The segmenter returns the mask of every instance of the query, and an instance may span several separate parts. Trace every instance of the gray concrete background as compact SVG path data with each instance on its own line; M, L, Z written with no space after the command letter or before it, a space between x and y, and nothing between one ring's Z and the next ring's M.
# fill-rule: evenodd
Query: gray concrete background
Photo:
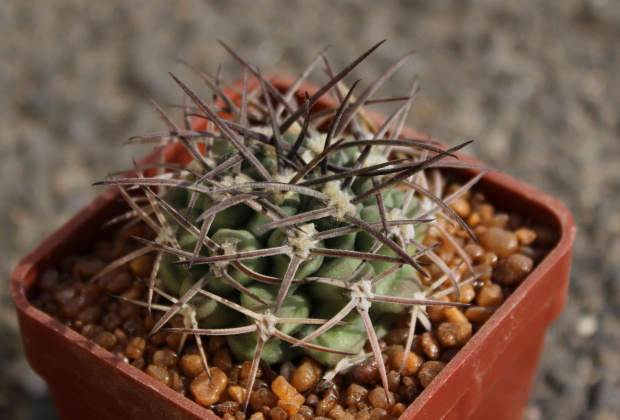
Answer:
M620 316L620 238L620 176L620 8L615 0L587 0L539 1L448 0L417 2L325 1L290 2L262 1L109 1L104 2L4 0L0 5L0 254L0 316L0 417L10 419L54 419L54 415L43 385L29 372L21 355L19 337L8 290L8 278L17 261L99 191L89 184L104 177L107 171L125 168L144 151L120 146L129 136L164 128L142 95L145 91L163 104L179 103L182 96L166 71L173 71L198 88L201 83L175 61L180 56L213 73L221 63L229 81L242 72L215 40L221 38L266 72L296 72L327 44L333 45L328 55L338 70L380 39L389 39L352 77L368 82L389 64L414 47L418 52L382 91L387 95L406 89L412 76L418 74L423 88L409 119L410 125L453 144L470 138L476 141L469 153L560 198L572 211L579 227L567 308L548 333L544 355L526 418L531 419L613 419L620 411ZM314 80L324 80L321 71L315 71Z

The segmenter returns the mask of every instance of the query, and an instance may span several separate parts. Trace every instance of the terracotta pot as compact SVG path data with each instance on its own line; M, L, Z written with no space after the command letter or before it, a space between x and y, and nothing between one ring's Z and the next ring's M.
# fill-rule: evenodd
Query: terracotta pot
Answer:
M573 219L565 207L555 199L502 173L493 172L486 175L477 186L496 207L515 211L546 225L557 234L557 244L491 318L407 410L402 418L431 419L484 419L488 418L521 419L526 406L547 330L563 309L567 295L571 253L575 232ZM114 189L108 189L53 234L18 264L11 278L11 290L17 312L26 355L33 369L46 381L61 419L219 419L212 412L179 395L162 384L114 356L32 306L28 301L37 291L37 280L45 270L56 266L63 257L89 249L94 237L101 234L101 224L125 210ZM147 160L154 160L164 152L170 160L179 158L179 146L175 145L166 149L157 149ZM285 92L293 78L277 76L271 78L274 85ZM330 97L324 97L312 108L313 112L336 106ZM456 177L465 179L474 173L468 170L451 170ZM304 84L299 91L316 92L316 87ZM407 129L402 135L411 138L421 134ZM475 162L472 158L460 155L460 159Z

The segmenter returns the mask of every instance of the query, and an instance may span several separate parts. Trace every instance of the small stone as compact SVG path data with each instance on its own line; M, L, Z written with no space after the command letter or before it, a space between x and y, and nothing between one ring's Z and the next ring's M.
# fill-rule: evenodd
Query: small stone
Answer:
M283 376L278 376L273 382L271 386L272 391L282 400L286 402L292 402L296 403L300 406L305 402L305 398L301 395L297 391Z
M250 396L250 404L255 412L266 411L276 406L278 402L278 396L270 390L266 388L262 388L251 393Z
M537 236L535 232L533 230L526 228L520 228L515 231L515 235L516 235L520 245L526 246L530 245L535 241Z
M141 337L135 337L128 343L125 350L125 354L128 358L133 359L140 357L144 354L145 349L146 345L146 341Z
M147 365L147 364L143 357L136 357L131 361L131 365L137 368L137 369L144 370Z
M110 275L106 282L104 287L107 292L117 294L125 291L130 288L133 282L131 275L127 272L117 272Z
M324 417L336 406L338 402L338 398L336 397L334 393L326 393L325 397L316 405L315 412L316 416Z
M229 352L222 350L218 350L214 355L212 360L214 365L224 371L229 370L232 366L232 362Z
M145 373L150 376L154 378L160 382L168 386L170 382L170 374L168 370L162 367L150 364L146 369Z
M145 254L134 259L129 263L129 267L133 275L138 278L149 278L151 274L153 267L153 255Z
M301 407L295 402L287 402L280 400L279 400L276 407L281 409L285 412L287 417L284 418L290 417L298 413Z
M231 386L227 389L229 394L236 402L241 403L244 401L246 392L245 388L244 388L240 386Z
M454 348L459 348L463 346L468 342L472 335L472 323L451 323L445 322L440 325L437 331L437 336L439 341L443 347Z
M354 420L355 418L353 415L347 412L339 405L338 405L332 409L328 414L328 417L333 420Z
M261 412L255 412L250 416L250 420L265 420L265 415Z
M440 358L441 350L439 342L434 334L430 332L424 332L421 337L421 345L423 349L424 354L431 360L436 360Z
M457 323L460 322L468 322L468 320L461 310L459 308L455 307L447 307L445 308L444 309L444 315L447 322Z
M369 419L372 420L389 420L390 417L386 410L379 408L373 408L369 413Z
M500 305L503 301L503 293L501 287L497 284L489 282L486 282L479 292L476 298L476 303L480 306L485 306L496 307Z
M402 375L407 376L414 374L418 369L419 365L419 361L417 355L412 352L406 352L403 350L397 351L390 355L389 360L390 365L391 369L398 371L403 363L403 359L405 359L404 367L401 372Z
M305 392L317 383L323 374L323 366L311 357L305 356L293 374L291 381L291 385L299 392Z
M366 388L356 383L352 383L347 389L345 404L348 406L354 406L358 403L365 400L369 392Z
M491 316L495 313L496 309L495 307L489 307L473 306L466 309L465 315L471 322L482 323L486 322Z
M275 407L269 411L268 415L271 420L286 420L288 417L287 412L281 407L277 406Z
M97 345L109 351L113 349L116 344L117 340L115 336L111 333L106 331L98 334L94 337L92 341Z
M393 392L396 391L401 381L401 376L397 371L393 370L392 370L387 373L387 375L388 389Z
M489 227L479 239L480 243L488 251L495 253L500 260L506 258L517 251L519 243L516 234L498 227Z
M520 254L513 254L498 264L493 275L493 280L505 285L515 285L520 283L524 279L526 275L532 271L533 265L533 261L530 257Z
M182 356L180 360L180 364L181 372L186 376L193 378L198 377L201 373L205 372L205 367L202 359L199 354L187 354Z
M428 361L423 364L418 375L420 382L424 388L428 387L428 386L443 369L446 365L445 363L437 361Z
M475 290L472 284L469 283L464 285L459 288L459 298L458 303L470 303L474 299L476 295ZM450 301L456 301L456 293L453 292L450 296Z
M156 351L153 355L153 364L167 368L171 368L172 367L177 366L179 358L177 354L170 349L166 348L161 350Z
M226 401L221 403L213 405L212 409L217 416L223 417L227 414L232 417L234 415L240 410L240 403L233 401Z
M373 407L374 408L378 408L386 410L395 403L394 395L390 392L388 393L389 399L386 398L385 390L380 387L374 389L370 392L368 396L368 400Z
M390 415L394 418L398 418L406 411L407 407L404 403L398 403L394 405L390 411Z
M226 338L222 336L212 336L209 340L209 342L207 348L207 352L211 354L215 354L218 351L223 349L226 344Z
M357 364L353 368L353 376L356 383L365 384L371 382L379 377L380 373L379 372L378 365L375 357L372 357L362 362Z
M464 219L468 217L471 212L471 208L469 203L464 197L459 197L450 204L450 208L456 212L458 216Z
M227 375L223 371L216 367L211 367L209 371L211 375L212 381L210 380L206 371L204 372L194 379L190 385L190 390L196 402L201 405L206 406L216 403L218 401L225 390L228 379Z
M246 379L250 376L251 368L252 363L250 361L246 361L242 364L240 376L242 379ZM262 368L258 367L255 378L259 378L262 377L263 371L262 373Z

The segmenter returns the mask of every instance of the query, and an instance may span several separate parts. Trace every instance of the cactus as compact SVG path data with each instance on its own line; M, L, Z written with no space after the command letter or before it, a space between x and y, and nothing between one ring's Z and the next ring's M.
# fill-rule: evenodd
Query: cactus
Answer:
M197 335L225 335L235 357L251 360L250 390L261 358L270 363L280 363L306 353L330 368L342 363L343 358L359 354L368 339L375 355L379 355L380 332L388 330L395 320L411 311L413 326L426 305L460 305L433 299L422 284L427 275L420 258L439 264L458 293L455 276L422 241L435 216L448 217L467 227L447 205L476 181L479 176L444 201L427 189L430 182L424 172L436 166L457 165L454 153L466 143L445 151L426 139L400 139L405 113L418 90L415 83L383 126L374 126L362 106L372 104L370 98L382 81L400 66L409 55L400 59L355 99L356 82L345 94L340 81L376 48L377 44L335 76L325 60L331 79L312 96L295 97L299 84L312 67L307 68L289 91L279 92L261 73L225 46L245 67L246 73L236 99L225 94L217 79L192 67L214 91L215 101L204 101L178 78L171 75L194 105L185 105L186 127L180 128L155 104L169 131L134 137L129 142L181 143L192 160L187 166L168 161L149 167L136 168L139 175L108 179L98 184L117 185L133 212L155 230L155 239L136 238L146 247L122 261L146 252L155 252L157 257L149 283L149 297L143 305L166 311L152 332L160 331L176 313L187 317L186 327L168 330ZM318 114L310 111L317 100L332 91L341 105ZM381 357L377 357L382 382L387 394L386 370ZM394 160L393 150L406 151L408 156ZM195 130L196 121L206 120L206 129ZM163 296L172 303L168 306L153 302ZM145 194L129 195L136 188ZM247 391L244 410L250 399ZM411 326L409 347L414 334Z

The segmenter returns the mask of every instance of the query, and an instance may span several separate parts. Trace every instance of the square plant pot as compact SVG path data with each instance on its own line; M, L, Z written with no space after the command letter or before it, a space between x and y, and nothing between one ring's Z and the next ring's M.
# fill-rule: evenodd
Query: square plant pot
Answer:
M483 192L489 201L498 208L520 214L548 227L555 235L556 243L523 282L408 408L401 418L410 419L484 419L488 418L521 419L526 406L542 349L547 328L558 317L566 302L572 246L576 232L573 219L565 207L555 199L503 173L489 172L476 184L476 190ZM91 248L95 237L105 234L100 228L104 223L127 209L115 189L107 189L21 261L15 269L11 279L11 290L17 313L26 355L31 366L46 382L61 419L219 419L211 411L178 394L171 389L103 349L31 305L30 300L37 292L37 281L47 269L57 267L62 258ZM156 149L144 162L156 162L164 153L167 162L187 159L178 144ZM293 82L293 78L285 76L270 76L271 83L284 93ZM312 113L339 106L325 94L312 108ZM456 179L469 179L476 172L468 169L448 169ZM298 92L306 91L311 95L319 89L304 83ZM401 136L420 138L420 133L405 128ZM238 100L238 91L228 89L227 94L234 100ZM459 153L460 161L481 163ZM197 118L195 129L201 129L205 121ZM251 90L260 83L252 78L249 85ZM370 114L377 123L383 117Z

